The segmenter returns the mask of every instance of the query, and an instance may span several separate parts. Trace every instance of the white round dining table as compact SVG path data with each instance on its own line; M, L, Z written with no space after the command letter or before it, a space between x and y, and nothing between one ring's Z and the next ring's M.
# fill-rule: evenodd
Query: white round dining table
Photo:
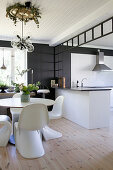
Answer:
M23 108L28 105L37 103L38 104L43 104L47 106L51 106L55 104L55 101L50 99L38 98L30 98L30 102L21 102L21 98L8 98L4 99L0 99L0 106L3 106L13 108ZM62 134L61 133L56 131L52 129L47 126L46 126L42 129L42 133L45 138L45 140L54 139L62 136ZM20 113L17 114L17 113L13 114L12 115L12 126L14 125L15 121L15 117L16 115L19 119L19 115ZM9 141L11 144L15 144L14 134L12 134Z
M47 106L49 106L54 105L55 101L50 99L38 98L30 98L30 102L21 102L21 99L19 98L7 98L5 99L0 99L0 106L3 106L13 108L22 108L28 105L36 103L39 104L43 104Z

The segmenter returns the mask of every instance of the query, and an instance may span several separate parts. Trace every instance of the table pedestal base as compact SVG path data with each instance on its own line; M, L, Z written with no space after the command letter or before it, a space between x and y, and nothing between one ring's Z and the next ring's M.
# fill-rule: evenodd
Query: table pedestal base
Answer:
M46 141L52 139L54 139L62 137L62 133L59 132L52 129L47 126L45 126L42 130L42 132L43 136Z
M62 133L59 132L52 129L47 126L45 126L41 131L43 136L46 141L49 140L58 138L62 137ZM15 145L15 140L14 135L13 133L10 137L9 142L11 144Z
M15 139L13 133L10 137L9 142L11 144L15 145Z

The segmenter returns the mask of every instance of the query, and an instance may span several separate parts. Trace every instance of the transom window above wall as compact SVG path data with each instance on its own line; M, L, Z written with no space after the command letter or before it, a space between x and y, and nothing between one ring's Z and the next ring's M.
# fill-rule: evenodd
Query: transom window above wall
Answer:
M0 82L8 85L12 85L11 84L12 81L16 83L22 83L27 84L27 76L26 72L22 77L19 73L23 72L21 71L27 69L27 52L25 51L15 50L11 48L7 48L3 47L5 48L0 48L0 59L1 57L0 62ZM7 69L2 69L3 63L3 58L4 60L4 64L6 68Z

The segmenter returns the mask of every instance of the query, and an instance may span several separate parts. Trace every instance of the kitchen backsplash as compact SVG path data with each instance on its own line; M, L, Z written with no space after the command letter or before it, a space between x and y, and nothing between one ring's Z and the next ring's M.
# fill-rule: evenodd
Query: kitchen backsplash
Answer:
M82 54L78 54L72 53L71 56L71 88L74 84L76 86L77 79L79 82L79 86L81 86L81 80L84 78L88 78L84 80L83 83L84 86L113 86L113 73L112 71L106 72L100 72L92 71L96 63L96 56L94 55ZM111 56L105 56L104 59L105 64L111 68L112 70L113 68L113 57ZM111 107L113 107L113 89L112 91L111 89L110 102Z
M71 87L74 82L75 85L77 80L79 81L79 85L81 85L81 81L83 78L87 78L88 79L83 81L85 82L83 82L85 86L113 86L113 72L111 71L106 72L102 72L92 71L96 63L96 56L94 55L82 54L78 54L72 53L71 56ZM104 59L105 64L111 68L112 70L113 68L113 57L111 56L105 56Z

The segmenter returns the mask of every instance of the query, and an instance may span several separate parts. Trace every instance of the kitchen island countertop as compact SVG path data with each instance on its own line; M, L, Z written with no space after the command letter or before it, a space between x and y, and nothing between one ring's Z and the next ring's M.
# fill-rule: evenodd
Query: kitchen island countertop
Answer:
M82 87L78 87L70 88L65 87L67 88L63 88L59 87L55 89L59 89L66 90L81 91L99 91L108 90L112 90L113 86L104 86L106 87L102 86L100 87L98 86L86 86Z

